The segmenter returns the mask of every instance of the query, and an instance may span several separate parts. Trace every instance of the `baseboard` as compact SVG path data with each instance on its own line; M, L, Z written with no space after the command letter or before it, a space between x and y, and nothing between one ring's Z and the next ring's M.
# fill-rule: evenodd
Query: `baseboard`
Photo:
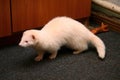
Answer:
M96 22L100 24L102 22L103 22L109 25L109 28L114 31L120 32L120 20L115 18L116 17L110 17L102 13L98 12L92 11L90 19L91 19Z
M20 33L15 33L10 36L0 38L0 47L3 47L13 45L17 45L19 42L21 38L22 34L22 32L18 32Z

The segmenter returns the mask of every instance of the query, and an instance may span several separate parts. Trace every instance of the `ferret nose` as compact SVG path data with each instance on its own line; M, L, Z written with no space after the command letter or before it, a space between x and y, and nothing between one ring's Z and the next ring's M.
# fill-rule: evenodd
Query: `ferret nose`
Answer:
M21 46L21 43L17 44L20 46Z
M17 44L21 47L25 47L22 45L22 43Z

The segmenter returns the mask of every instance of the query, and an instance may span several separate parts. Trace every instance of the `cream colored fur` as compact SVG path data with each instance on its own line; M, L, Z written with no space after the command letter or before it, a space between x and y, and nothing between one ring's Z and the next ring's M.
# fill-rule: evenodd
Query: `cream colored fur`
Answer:
M91 43L95 46L98 52L99 57L103 59L105 56L105 46L101 39L99 38L87 29L84 25L79 22L68 17L56 17L50 21L40 30L29 30L25 31L19 44L19 45L23 47L32 46L38 51L38 56L34 59L37 61L43 60L42 59L45 51L47 51L51 53L51 54L49 58L52 59L56 58L57 54L57 52L61 47L62 46L66 46L71 48L75 50L73 53L74 54L78 54L88 49L88 44Z

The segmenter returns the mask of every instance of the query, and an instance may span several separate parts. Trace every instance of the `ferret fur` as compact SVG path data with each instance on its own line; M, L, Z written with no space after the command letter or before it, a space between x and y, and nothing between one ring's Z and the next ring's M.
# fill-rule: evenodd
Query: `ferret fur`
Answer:
M23 35L19 44L20 46L25 47L31 46L33 47L37 50L38 54L38 56L34 59L37 61L43 60L42 59L45 52L46 51L47 51L51 54L49 58L51 59L55 59L57 55L57 51L63 46L66 46L70 48L74 49L73 54L78 54L88 49L88 44L91 43L97 50L99 56L102 60L105 56L105 46L103 42L100 38L95 35L84 26L84 25L77 21L71 18L67 17L56 17L51 20L40 30L26 30L23 34Z

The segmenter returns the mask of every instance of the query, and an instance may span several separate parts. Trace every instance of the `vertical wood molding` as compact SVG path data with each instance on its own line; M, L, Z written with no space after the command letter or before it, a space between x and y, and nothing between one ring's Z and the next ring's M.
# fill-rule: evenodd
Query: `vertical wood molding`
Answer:
M10 14L10 0L0 0L0 37L2 37L6 36L11 35L11 22L10 19L11 21L10 17L11 19Z

